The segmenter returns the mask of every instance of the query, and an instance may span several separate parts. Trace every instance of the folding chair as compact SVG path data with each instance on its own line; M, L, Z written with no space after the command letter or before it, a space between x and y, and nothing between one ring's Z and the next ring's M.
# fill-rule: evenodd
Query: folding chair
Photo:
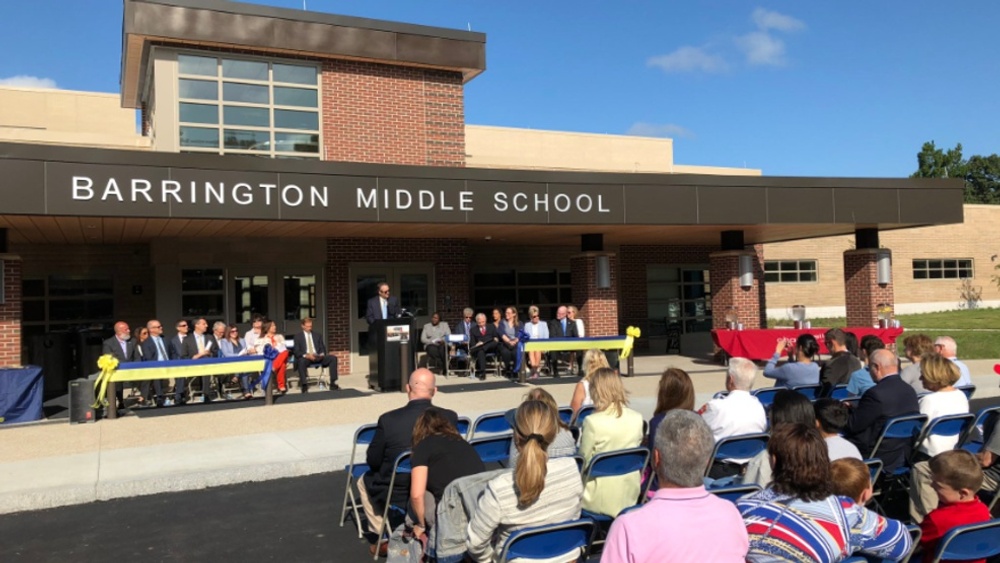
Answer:
M885 516L885 512L878 499L882 492L878 489L878 481L883 469L883 462L879 459L871 458L862 460L868 468L873 490L872 498L870 499L868 504L874 505L875 511Z
M468 439L469 431L471 427L472 423L470 418L465 416L459 416L457 422L456 428L459 434L464 438Z
M920 435L929 418L926 415L920 414L896 417L892 418L887 421L873 448L867 457L881 459L880 452L880 448L885 440L910 440L911 449L915 441ZM909 467L902 467L894 470L893 475L909 474Z
M840 384L833 387L831 394L831 398L843 401L855 397L847 389L847 384Z
M570 424L575 427L582 428L583 421L587 418L586 417L595 412L595 407L592 405L588 405L580 408L575 414Z
M759 400L766 410L770 408L774 401L774 398L777 393L788 388L782 387L768 387L754 390L750 393Z
M353 484L371 468L367 463L355 463L355 456L358 445L367 445L371 443L374 437L377 424L368 424L360 427L355 431L350 462L345 468L347 474L340 526L343 527L348 513L348 501L358 530L358 537L363 538L363 532L358 507L358 501L354 495Z
M513 438L512 433L507 435L484 437L470 440L469 442L479 455L484 464L495 462L500 464L505 467L508 465L510 450Z
M713 396L713 399L721 399L726 397L729 395L729 391L718 391L720 392L716 392Z
M956 447L961 437L965 436L973 426L976 416L970 413L965 414L949 415L938 417L931 420L927 423L916 440L910 456L909 463L911 467L916 460L919 446L931 436L944 436L956 438Z
M641 481L641 476L648 464L650 453L649 449L642 447L631 448L600 453L593 456L582 472L581 477L585 484L591 479L598 479L606 477L623 476L636 473L635 478ZM614 517L583 510L582 515L593 520L601 527L609 526L614 521ZM651 480L647 480L646 485L640 485L639 499L634 499L634 503L641 503ZM596 540L592 543L603 543L603 540Z
M720 462L726 459L749 459L766 450L770 435L766 433L755 433L728 437L718 441L716 444L711 458L712 462ZM707 477L711 469L711 463L705 470L705 476Z
M376 532L377 538L375 546L375 554L373 559L377 560L379 556L379 550L382 543L388 543L388 536L392 531L392 527L389 521L389 514L391 510L405 516L407 509L407 504L401 507L393 505L391 501L397 475L411 473L412 469L410 460L411 452L407 451L400 454L396 459L394 463L393 473L389 484L388 495L382 517L382 527Z
M573 417L573 409L569 406L563 406L558 408L558 412L560 420L565 424L570 425Z
M734 503L742 497L761 491L761 487L755 484L748 484L746 485L733 485L707 489L708 492L719 497Z
M581 563L587 560L596 529L595 521L585 518L578 520L517 530L509 537L500 554L499 561L504 562L515 560L550 560L579 549L580 555L574 560Z
M977 455L982 448L987 430L985 426L991 416L1000 416L1000 406L982 408L976 415L975 421L967 433L960 440L958 446Z
M971 400L976 390L976 385L971 385L960 386L956 386L955 388L964 392L969 400Z
M932 563L937 563L943 560L964 561L985 559L1000 554L1000 519L994 519L984 523L966 525L955 528L945 535L939 544L933 558Z
M821 388L822 390L822 385L806 385L796 386L791 389L796 391L806 396L810 401L814 401L818 399Z
M487 374L491 374L497 377L502 377L502 372L503 366L499 352L487 352L485 356L485 367Z
M477 434L499 434L512 433L512 429L506 418L506 411L495 411L497 412L486 413L476 418L471 427L468 434L468 440L471 441L477 437Z

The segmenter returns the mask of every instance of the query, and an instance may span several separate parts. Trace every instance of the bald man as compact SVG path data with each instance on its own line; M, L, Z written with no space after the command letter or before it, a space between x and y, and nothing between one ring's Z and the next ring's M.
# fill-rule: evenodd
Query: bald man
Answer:
M135 342L130 340L130 328L127 322L121 321L117 321L114 326L115 335L103 342L102 351L102 355L111 355L118 360L119 363L125 363L134 361L138 361ZM123 387L123 383L117 383L115 386L115 392L117 400L117 409L124 409ZM96 365L87 367L92 371L97 371L98 369Z
M410 375L406 388L409 399L407 405L383 414L379 419L374 437L367 450L366 460L371 469L357 482L362 502L372 533L376 533L380 526L386 501L390 498L389 485L395 460L402 453L411 449L414 425L421 414L432 405L432 399L436 391L436 376L427 368L419 368ZM404 505L409 497L410 480L408 474L399 474L396 479L391 496L393 504ZM457 415L453 410L441 409L452 424L457 426Z

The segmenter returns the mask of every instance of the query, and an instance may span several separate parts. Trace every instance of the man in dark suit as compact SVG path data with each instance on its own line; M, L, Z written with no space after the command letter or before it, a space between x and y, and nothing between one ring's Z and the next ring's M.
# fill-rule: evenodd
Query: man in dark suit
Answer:
M152 319L146 324L150 337L140 344L141 352L141 361L166 361L170 358L167 349L168 348L162 336L163 332L163 327L161 322L156 319ZM164 392L164 386L167 380L154 380L152 383L154 389L155 399L156 406L164 406L165 401ZM143 395L148 394L150 381L143 381L141 386Z
M477 377L482 380L485 379L485 368L486 354L496 352L498 344L498 337L495 326L491 323L487 323L485 314L479 313L476 317L476 325L471 329L469 339L469 353L475 364L475 374L470 374L470 377Z
M214 337L207 332L208 328L208 324L206 318L198 318L195 322L193 334L184 339L182 346L181 359L186 359L195 360L214 357L218 348L218 344ZM207 403L213 401L211 386L212 377L208 376L201 376L203 400Z
M183 319L176 321L175 328L177 332L175 336L170 339L168 347L168 359L173 360L181 359L184 353L183 344L189 335L189 325L186 320ZM187 402L186 395L186 380L183 378L175 378L175 404L181 405Z
M138 361L135 342L130 340L131 335L129 325L123 321L119 321L114 324L114 329L115 335L105 340L102 347L102 355L109 354L118 360L119 363L125 363ZM124 404L123 383L115 383L115 392L117 404L115 408L120 409L124 409Z
M358 482L359 492L371 532L376 534L381 525L385 503L389 501L400 506L405 505L409 497L410 479L408 474L398 474L390 495L389 486L395 460L400 454L412 448L413 430L417 420L426 409L432 406L432 398L436 392L435 375L426 368L419 368L411 374L406 387L409 402L403 407L387 412L379 418L374 436L367 450L366 461L371 468ZM454 411L442 409L446 418L457 427L457 415Z
M302 393L308 392L308 368L313 365L319 365L328 369L331 391L340 389L337 383L338 377L338 362L335 356L327 355L327 350L321 334L313 332L313 320L307 317L301 321L302 331L293 337L293 352L295 359L295 365L299 375L300 388Z
M843 436L857 447L863 456L869 457L875 444L883 429L887 420L899 416L919 414L919 406L916 394L912 387L898 376L898 359L893 351L882 349L873 353L869 360L869 368L876 385L865 392L852 412ZM884 440L879 449L879 456L883 463L884 471L888 473L903 465L910 452L911 440Z
M576 322L567 318L568 310L566 306L560 306L557 310L557 316L549 324L549 338L578 337L577 327ZM552 352L547 354L547 363L551 374L555 377L559 377L558 366L560 358L568 362L568 353L562 352Z
M391 319L399 317L402 312L397 298L390 296L390 288L387 283L381 282L378 286L378 295L368 300L366 314L366 320L370 326L377 320L384 319Z

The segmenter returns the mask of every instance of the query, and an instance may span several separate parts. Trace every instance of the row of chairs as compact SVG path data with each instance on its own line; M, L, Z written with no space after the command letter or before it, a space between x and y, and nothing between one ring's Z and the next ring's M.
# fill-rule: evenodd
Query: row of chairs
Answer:
M774 397L778 392L789 389L786 387L766 387L752 390L750 393L758 399L767 410L774 403ZM855 402L860 398L848 392L846 384L835 385L831 392L831 398L847 402ZM819 399L819 394L822 388L822 385L804 385L792 387L791 389L804 395L812 401ZM976 385L956 386L956 388L964 392L969 400L971 400L976 390ZM721 398L726 396L728 392L722 391L715 394L713 398Z

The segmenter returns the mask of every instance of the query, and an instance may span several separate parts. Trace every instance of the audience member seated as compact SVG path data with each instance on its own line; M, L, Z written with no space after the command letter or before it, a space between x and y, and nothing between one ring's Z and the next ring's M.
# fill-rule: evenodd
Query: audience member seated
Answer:
M120 363L126 363L141 360L136 351L136 343L131 340L130 328L126 322L119 321L114 324L114 330L115 334L111 337L103 341L102 350L102 355L111 355ZM116 406L109 405L108 408L124 409L124 386L122 382L112 384L115 386Z
M601 559L604 563L662 562L744 562L748 549L747 530L734 504L717 496L707 493L702 483L702 477L714 447L713 433L699 416L687 409L676 409L666 413L658 427L653 443L652 460L660 485L652 499L640 508L616 518L609 531Z
M300 389L302 393L308 392L308 369L316 365L327 369L331 390L338 390L338 361L336 356L327 354L326 342L321 333L313 331L313 320L309 318L303 318L300 323L302 328L301 332L293 336L293 350L296 360L295 364L299 377Z
M503 319L503 311L499 308L493 308L491 312L491 317L490 324L492 324L495 330L499 333L500 325Z
M861 396L866 391L875 385L869 370L870 358L873 353L879 349L884 349L885 345L879 337L875 335L867 335L862 338L859 349L860 354L859 358L862 362L862 367L851 374L847 387L847 391L854 396Z
M767 418L764 407L756 397L750 394L756 374L756 366L752 361L745 358L734 357L729 360L725 385L728 395L708 402L699 411L713 432L716 441L733 436L765 432L767 428ZM716 479L740 474L749 459L728 459L721 462L713 462L709 476Z
M421 333L421 342L428 357L434 360L436 366L445 370L448 357L448 344L447 340L450 333L449 325L445 322L442 323L439 312L434 312L431 317L431 321L423 326Z
M195 321L193 333L183 341L181 359L198 360L204 358L211 358L216 356L218 349L218 344L212 334L207 333L208 325L206 318L199 318ZM202 400L207 403L213 401L212 376L201 376L201 382ZM215 393L221 398L220 388Z
M993 413L984 421L983 436L983 447L977 455L984 472L984 481L981 490L993 494L1000 494L1000 415Z
M539 310L537 306L531 305L528 310L529 320L524 326L525 331L529 337L529 341L534 340L549 339L548 324L541 320ZM530 379L536 379L539 377L539 370L541 366L542 351L532 351L527 353L527 359L530 372Z
M517 358L519 338L519 333L523 326L519 320L517 312L512 306L505 309L505 319L500 322L498 333L499 340L498 347L506 376L513 379L515 375L515 367L517 363Z
M135 342L135 361L146 361L145 356L145 343L149 338L150 334L147 326L141 326L134 329L132 333L132 341ZM150 404L150 380L139 381L140 396L137 399L137 406L144 407Z
M170 339L168 349L169 359L173 360L180 359L183 353L183 342L188 338L189 325L186 320L182 319L175 324L177 334ZM176 378L174 388L175 404L180 405L187 403L186 388L186 382L184 378Z
M286 346L284 336L277 333L277 325L273 321L265 320L261 327L261 335L255 340L254 353L259 354L263 354L266 346L269 345L279 354L272 362L272 378L276 382L278 393L287 393L286 372L289 352Z
M456 479L485 471L485 467L478 453L458 432L455 426L442 409L433 406L426 409L417 419L413 429L410 483L410 514L415 536L420 537L435 524L437 507L447 486Z
M457 322L453 330L453 334L462 335L464 339L463 343L454 344L454 353L457 358L464 358L469 362L473 361L468 357L471 329L477 325L474 319L474 313L473 309L466 307L463 311L462 321ZM471 374L471 362L469 365Z
M683 370L671 367L666 369L659 380L656 404L652 417L649 422L649 428L646 443L651 450L654 446L657 428L667 413L672 410L677 409L693 411L695 398L693 383L689 375Z
M775 396L769 412L770 424L770 430L772 437L779 427L786 424L801 424L812 427L816 426L815 412L812 403L803 394L790 390L780 390ZM764 488L772 481L772 466L769 452L765 450L758 454L747 463L745 475L741 481L745 484L756 484Z
M568 426L559 419L558 424L559 428L554 440L547 449L549 458L555 458L573 456L577 453L576 439ZM558 415L558 405L550 393L541 387L535 387L524 396L524 401L540 401L549 406ZM519 454L516 444L512 441L508 465L512 466L516 464L516 460ZM507 420L513 429L515 423L516 409L512 409L506 413Z
M219 346L222 357L236 357L248 355L249 351L244 340L239 335L239 329L235 324L229 324L226 330L226 337L219 342ZM253 395L253 386L252 382L253 374L249 373L245 373L238 376L242 393L244 399L252 399Z
M819 351L819 345L815 337L810 334L802 334L796 340L786 339L779 339L773 356L764 368L763 375L768 378L775 379L775 386L793 387L805 385L818 385L820 367L813 360ZM784 351L790 352L789 361L780 366L775 365Z
M873 484L871 480L871 473L869 468L862 460L851 457L843 457L831 462L831 481L833 494L850 499L859 507L865 507L874 495Z
M746 561L787 561L791 562L810 561L831 562L840 561L856 553L895 560L907 555L911 546L911 538L903 523L885 518L856 504L852 499L834 496L831 475L831 467L825 441L816 428L801 424L787 424L775 429L767 449L774 459L773 482L765 490L740 499L736 503L746 525L749 538L749 553Z
M927 357L934 352L933 343L927 335L923 334L914 334L904 338L904 354L910 360L911 364L902 369L900 373L900 377L913 388L918 395L926 392L920 379L920 365L922 358Z
M146 327L150 337L141 344L142 354L142 361L168 361L170 357L166 344L162 336L163 332L162 323L156 319L152 319L147 322ZM152 380L155 398L155 405L160 406L167 406L166 389L169 385L169 380L165 379ZM142 388L144 396L148 391L149 381L145 381Z
M559 427L557 414L547 405L539 401L528 401L521 404L515 415L514 439L519 455L513 471L503 473L491 480L479 501L477 509L468 527L467 548L472 561L485 563L494 561L512 532L520 528L552 524L577 519L580 515L583 487L575 459L570 457L550 458L546 450L554 443ZM564 561L576 558L576 553L569 553L557 560Z
M498 337L493 324L486 322L486 318L484 314L480 313L476 317L476 325L471 330L469 344L469 352L475 366L475 372L470 374L470 378L475 377L481 380L485 380L486 358L487 354L492 353L496 351Z
M568 308L565 306L559 306L557 310L556 318L549 322L549 334L551 338L578 337L576 323L572 322L568 319ZM568 362L568 354L564 352L552 352L547 354L547 362L549 366L549 371L553 377L560 377L558 369L560 361Z
M253 314L251 321L251 328L245 333L244 337L245 345L251 350L256 349L256 340L262 335L261 329L263 325L264 319L263 315L259 314Z
M567 319L575 324L577 337L584 338L585 336L585 327L583 319L579 318L578 319L579 311L576 306L570 305L567 308ZM574 351L569 353L570 368L570 372L578 375L582 375L581 366L577 363L579 356L579 352Z
M410 476L404 473L397 476L393 490L389 492L389 484L393 474L395 460L402 453L411 449L416 421L432 404L432 399L436 391L436 380L434 374L425 368L419 368L410 375L406 387L408 404L379 416L375 433L366 453L366 462L370 468L358 481L358 489L370 531L374 535L383 525L382 516L387 501L400 506L406 504L410 491ZM456 427L458 418L456 412L440 408L442 416ZM374 544L370 547L374 554Z
M610 368L599 368L591 375L591 392L596 410L583 421L579 452L587 466L596 454L640 446L642 440L643 418L641 414L629 408L626 391L618 374ZM583 507L588 511L613 517L623 509L633 505L638 501L641 477L640 472L629 475L591 479L585 484Z
M857 405L850 414L844 437L856 446L864 457L870 456L887 420L899 416L919 414L919 407L916 394L898 375L898 363L896 355L890 350L883 349L875 351L870 360L870 369L876 385L864 393ZM888 474L903 465L910 452L910 439L887 439L882 442L878 456L882 459L884 469Z
M984 476L980 464L970 452L960 449L942 452L931 459L929 463L931 476L938 499L937 507L929 512L920 524L921 532L920 546L926 563L933 561L935 552L941 539L949 532L959 526L985 522L990 520L990 512L977 495L977 491L981 488Z
M575 415L582 407L593 405L593 401L590 394L591 376L598 368L609 368L610 366L603 351L596 349L589 349L584 355L582 362L582 369L584 376L575 386L573 395L571 399L570 406Z
M846 348L846 333L837 327L827 331L824 336L825 342L828 350L831 354L831 358L824 363L820 370L820 383L823 387L821 391L821 396L829 396L835 386L849 383L850 375L862 367L861 361Z
M857 447L841 436L848 423L850 412L843 402L830 398L823 398L816 401L813 405L816 418L816 426L826 442L831 462L845 458L852 458L858 460L864 459Z
M928 416L928 422L943 416L969 413L969 402L964 392L953 386L960 376L957 366L941 355L933 354L924 358L921 363L921 379L925 388L929 393L919 398L920 413ZM950 436L932 435L918 446L917 459L912 468L910 494L910 513L914 522L919 523L937 504L937 495L932 485L928 460L940 453L954 448L958 442L959 436Z
M957 344L953 338L949 336L939 336L934 343L935 351L939 354L952 361L958 368L960 372L960 377L956 384L958 386L967 386L972 385L970 370L966 364L957 358Z

